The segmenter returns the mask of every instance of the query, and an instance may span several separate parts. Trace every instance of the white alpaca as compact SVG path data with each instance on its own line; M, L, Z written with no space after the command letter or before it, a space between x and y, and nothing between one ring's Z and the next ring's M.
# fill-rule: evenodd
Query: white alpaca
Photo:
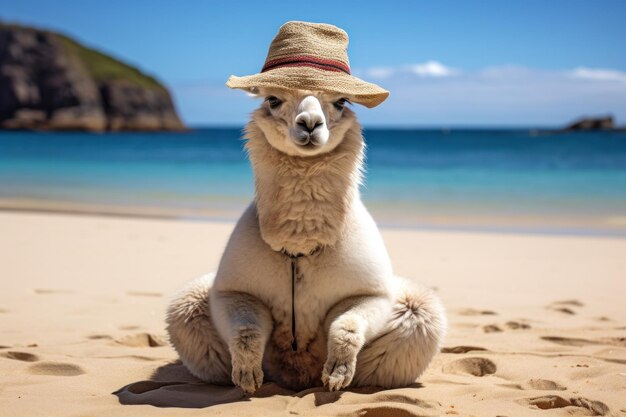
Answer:
M376 225L360 200L358 189L362 173L364 144L359 123L341 96L317 92L294 90L262 89L257 92L266 98L262 106L254 112L246 130L246 147L254 170L256 198L239 220L222 257L216 277L206 276L193 281L177 295L169 307L167 321L170 338L182 361L195 376L210 383L237 385L250 394L259 388L265 378L287 388L300 389L323 384L333 391L349 386L375 385L389 388L410 385L420 376L439 349L447 325L442 304L431 291L409 280L394 276L386 250Z

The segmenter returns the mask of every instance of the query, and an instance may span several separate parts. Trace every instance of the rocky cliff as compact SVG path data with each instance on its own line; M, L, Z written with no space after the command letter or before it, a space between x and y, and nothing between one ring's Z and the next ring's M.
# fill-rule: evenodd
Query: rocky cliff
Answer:
M109 130L183 130L184 126L177 115L171 97L166 88L153 78L128 65L102 53L88 48L63 35L31 28L0 23L0 128L10 129L65 130L102 131Z

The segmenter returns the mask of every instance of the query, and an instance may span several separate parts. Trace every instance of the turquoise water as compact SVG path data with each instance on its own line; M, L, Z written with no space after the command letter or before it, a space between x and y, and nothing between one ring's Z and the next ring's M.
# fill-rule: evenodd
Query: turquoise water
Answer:
M363 192L364 199L379 222L388 225L427 227L524 229L619 234L626 234L626 134L608 132L535 134L527 130L394 130L366 129L367 177ZM164 209L187 217L214 217L234 219L253 196L252 174L247 162L239 129L201 129L185 133L116 133L106 134L0 132L0 201L12 199L39 205L50 201L105 206Z

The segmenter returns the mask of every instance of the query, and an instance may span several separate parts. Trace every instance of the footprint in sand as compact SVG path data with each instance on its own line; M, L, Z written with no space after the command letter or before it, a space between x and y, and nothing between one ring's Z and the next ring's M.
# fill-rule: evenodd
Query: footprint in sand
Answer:
M429 409L438 409L440 405L438 402L424 400L407 395L397 394L393 394L388 391L381 391L383 392L369 394L372 396L372 403L391 402L403 404L408 404L419 407ZM380 414L376 413L372 414L373 416L378 415L395 415L395 413L383 412ZM385 410L382 406L380 410L381 411ZM365 416L370 415L366 413ZM368 393L366 391L362 393Z
M576 313L574 310L567 307L551 307L550 309L554 311L570 315L576 315Z
M35 294L43 295L58 294L71 294L74 292L70 290L56 289L35 289L33 290Z
M119 326L118 329L121 330L131 331L132 330L137 330L141 328L141 326L137 325L125 325L123 326Z
M158 336L147 333L136 333L138 334L129 335L115 341L123 345L133 347L158 347L168 345L165 341Z
M104 334L96 334L88 336L87 335L87 339L92 340L112 340L113 338L112 336Z
M581 302L577 300L573 299L569 300L567 300L557 301L552 304L557 305L566 305L576 307L584 307L584 304Z
M77 365L68 363L45 361L47 362L40 362L30 366L28 369L29 373L37 375L67 376L74 376L81 375L86 373L84 369Z
M593 341L589 340L580 338L572 338L553 336L544 336L540 339L561 345L570 346L580 347L590 345L596 345L600 343Z
M521 388L527 390L558 390L562 391L567 389L567 388L554 381L550 380L542 379L530 379L521 385Z
M29 353L25 352L13 351L6 351L8 352L4 352L0 353L0 357L4 357L5 358L28 362L35 362L39 360L39 356Z
M445 347L441 349L442 354L443 353L462 354L473 351L487 351L487 349L481 347L471 346L456 346L454 347Z
M482 327L482 328L485 333L489 333L502 332L502 329L498 326L494 324L490 325L486 325Z
M409 403L414 407L418 407L425 410L419 413L406 411L405 407L395 406L391 404L375 405L365 405L359 408L359 415L368 417L372 416L395 416L408 417L416 415L425 415L424 413L431 415L442 415L437 412L437 414L432 414L435 412L434 408L439 408L439 404L431 404L421 400L420 403L414 404Z
M458 313L459 315L468 316L489 315L497 315L497 313L493 311L489 310L482 310L470 308L466 308L466 309L459 310Z
M557 344L568 346L572 346L579 347L591 345L610 345L615 346L626 347L626 338L622 337L608 337L600 338L593 340L586 339L580 338L572 338L553 336L542 336L541 339Z
M482 327L483 331L487 333L503 332L503 327L507 328L511 330L519 330L530 329L531 327L530 325L524 322L518 321L508 321L502 326L495 324L486 325Z
M164 294L158 292L140 291L127 291L126 294L131 296L148 297L162 297L163 295Z
M545 396L521 400L520 403L523 404L528 405L532 408L536 408L544 410L551 409L569 407L578 407L586 409L592 412L594 416L602 416L609 415L610 413L609 407L605 404L599 401L592 401L581 397L568 399L555 395L549 395Z
M559 312L570 315L574 315L577 314L574 308L584 307L583 303L577 300L563 300L561 301L556 301L552 303L546 307L547 309Z
M479 357L467 358L459 359L444 365L442 370L446 373L460 375L467 375L467 374L479 377L495 373L497 369L495 363L488 359Z
M505 323L506 327L513 330L528 329L532 327L528 324L523 322L513 321L509 321Z

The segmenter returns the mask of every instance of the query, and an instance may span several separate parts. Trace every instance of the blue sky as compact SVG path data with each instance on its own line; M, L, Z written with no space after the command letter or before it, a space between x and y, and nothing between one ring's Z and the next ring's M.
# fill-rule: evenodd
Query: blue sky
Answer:
M445 126L546 126L563 124L581 115L614 114L622 124L626 121L626 1L536 0L515 1L308 1L128 1L0 0L0 19L58 30L74 36L86 44L134 64L167 84L173 93L181 115L190 124L230 125L243 123L257 103L241 92L227 89L224 84L229 74L245 75L257 72L262 66L269 43L282 23L289 20L303 20L336 24L349 32L351 42L349 50L353 74L391 90L390 100L373 110L357 109L364 125Z

